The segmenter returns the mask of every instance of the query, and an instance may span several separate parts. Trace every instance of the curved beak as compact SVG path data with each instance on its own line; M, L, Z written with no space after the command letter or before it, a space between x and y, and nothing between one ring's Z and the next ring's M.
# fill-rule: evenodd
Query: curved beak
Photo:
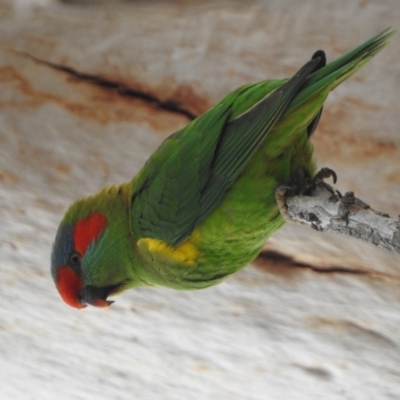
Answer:
M90 305L98 307L107 307L111 305L115 301L107 301L107 297L110 291L108 287L102 288L97 288L93 286L87 286L79 291L79 296L80 302L84 305Z

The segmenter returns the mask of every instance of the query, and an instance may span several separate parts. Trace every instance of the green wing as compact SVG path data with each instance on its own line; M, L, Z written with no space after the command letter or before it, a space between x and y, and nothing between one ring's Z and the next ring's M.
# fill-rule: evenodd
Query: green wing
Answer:
M294 77L287 81L266 81L240 88L225 97L220 103L179 131L169 137L149 159L134 181L131 199L131 228L136 239L151 238L162 240L172 246L176 246L189 237L192 232L218 205L231 185L243 169L249 159L280 118L285 116L310 101L318 95L322 101L332 89L353 74L382 49L395 32L389 29L380 33L326 66L320 65L321 57L316 53L314 59L305 64ZM315 126L311 122L310 135Z
M249 159L289 105L317 64L320 59L314 59L305 64L295 76L288 81L274 81L243 87L233 92L223 99L220 103L179 131L167 138L147 162L136 178L133 185L131 211L131 224L133 233L136 239L153 238L161 240L173 246L177 245L189 237L193 230L217 207L227 190L243 169Z

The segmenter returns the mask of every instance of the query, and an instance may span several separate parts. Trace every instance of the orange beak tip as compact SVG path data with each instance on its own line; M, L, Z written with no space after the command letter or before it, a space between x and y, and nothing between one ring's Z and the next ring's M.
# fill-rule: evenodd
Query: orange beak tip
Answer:
M92 305L98 307L103 307L101 308L108 307L115 302L113 301L106 300L98 299L94 301Z

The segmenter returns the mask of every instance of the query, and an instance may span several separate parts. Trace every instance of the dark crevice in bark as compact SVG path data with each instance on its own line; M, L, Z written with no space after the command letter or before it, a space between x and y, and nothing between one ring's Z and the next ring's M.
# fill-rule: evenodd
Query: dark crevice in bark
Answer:
M113 90L122 96L140 99L152 105L157 108L182 115L191 120L195 119L198 116L181 106L177 101L171 99L161 100L154 95L145 91L134 89L121 82L99 76L78 71L71 67L55 63L40 59L27 53L21 53L38 63L63 72L80 80L106 89Z
M265 250L259 254L258 258L264 261L278 263L289 267L302 268L311 270L318 273L341 273L348 274L367 275L374 274L383 275L380 273L362 269L358 269L339 266L332 266L324 268L318 266L300 262L296 261L291 257L275 251L269 250Z

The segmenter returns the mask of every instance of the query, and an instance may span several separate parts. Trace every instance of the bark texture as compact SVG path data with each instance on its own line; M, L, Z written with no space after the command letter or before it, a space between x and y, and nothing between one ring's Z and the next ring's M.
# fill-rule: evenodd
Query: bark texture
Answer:
M58 296L49 272L50 252L57 226L67 206L76 198L95 192L104 186L130 180L163 139L241 84L292 75L318 48L324 48L330 60L388 26L399 27L400 11L398 0L366 1L331 0L207 1L110 1L0 0L0 399L131 399L150 400L259 399L307 399L342 400L397 399L400 391L400 277L399 256L358 240L289 224L272 237L255 263L216 287L197 292L178 292L161 289L135 289L116 298L116 303L107 310L90 308L80 311L67 307ZM331 93L313 140L319 165L333 168L340 178L340 190L351 190L374 208L397 216L400 203L400 89L400 35L359 73ZM357 217L350 212L349 222Z

